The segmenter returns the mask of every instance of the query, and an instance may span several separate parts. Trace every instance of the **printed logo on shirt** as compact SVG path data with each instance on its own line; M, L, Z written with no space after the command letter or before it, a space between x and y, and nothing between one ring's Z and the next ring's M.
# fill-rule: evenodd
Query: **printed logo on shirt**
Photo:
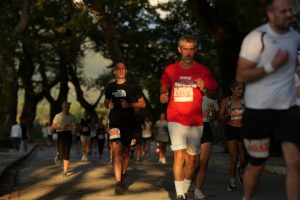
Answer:
M244 113L244 108L242 107L240 108L232 108L231 111L231 120L240 120L242 119L243 111Z
M192 102L193 100L193 88L196 88L197 86L197 84L192 80L186 78L188 77L179 77L185 79L180 79L176 81L175 80L174 87L174 102Z
M120 89L116 91L111 94L115 97L126 97L126 91L122 89Z

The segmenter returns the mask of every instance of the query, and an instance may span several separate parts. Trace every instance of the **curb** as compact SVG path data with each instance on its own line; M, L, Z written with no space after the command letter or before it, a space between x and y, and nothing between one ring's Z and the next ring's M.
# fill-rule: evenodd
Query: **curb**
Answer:
M266 164L264 168L264 171L275 175L285 175L286 173L286 168L284 162L285 161L280 159L269 158L266 162ZM225 167L223 166L228 167L229 163L229 155L227 155L224 153L217 152L213 152L209 161L210 166L211 165L215 165Z
M6 165L0 173L0 178L12 168L13 168L19 165L28 157L32 154L33 151L37 148L37 144L33 145L33 146L30 151L29 151L25 154L19 157L16 157L16 159L11 161L11 162L6 164Z

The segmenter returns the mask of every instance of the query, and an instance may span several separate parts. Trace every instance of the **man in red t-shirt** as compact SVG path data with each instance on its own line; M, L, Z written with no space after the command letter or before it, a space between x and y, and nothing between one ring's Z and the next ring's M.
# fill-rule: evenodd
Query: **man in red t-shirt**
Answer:
M174 64L167 66L161 78L160 99L161 103L168 103L167 113L168 125L172 145L171 147L174 152L174 165L173 169L177 199L185 199L186 194L190 185L194 169L196 156L200 149L200 142L202 135L203 129L202 100L203 94L211 98L216 98L216 92L217 84L208 68L194 60L197 49L197 41L195 37L187 35L180 38L178 42L178 50L181 55L181 60ZM169 96L169 88L171 88L171 93Z

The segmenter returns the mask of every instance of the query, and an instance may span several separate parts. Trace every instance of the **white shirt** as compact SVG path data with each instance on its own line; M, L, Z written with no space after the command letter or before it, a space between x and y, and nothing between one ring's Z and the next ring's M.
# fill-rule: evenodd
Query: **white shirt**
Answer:
M202 104L203 116L203 122L209 122L211 117L212 117L214 111L218 111L219 110L219 106L218 105L217 100L215 100L211 99L204 95L203 98Z
M18 124L16 124L12 126L11 131L10 137L13 138L21 138L22 136L22 130L20 125Z
M52 133L51 126L47 126L42 128L43 136L44 137L49 137L47 136L52 135Z
M274 56L278 49L287 50L289 54L289 59L287 63L279 69L252 83L247 83L245 89L245 104L247 108L258 109L287 109L296 104L296 94L294 82L294 75L296 66L297 50L300 45L300 34L290 27L289 31L284 34L275 33L268 24L266 24L259 27L247 35L242 44L240 56L257 64L257 67L262 67L271 63ZM263 32L267 33L263 37L264 49L261 53L262 45L261 37Z
M65 114L61 112L61 113L56 114L53 120L53 124L55 124L62 128L63 128L63 130L61 129L56 130L56 132L68 131L72 131L75 127L76 119L72 114L65 115Z
M295 75L295 85L296 89L298 87L300 87L300 79L298 75L296 73ZM300 96L297 96L297 101L296 101L298 106L300 106Z
M144 124L144 129L142 131L142 137L145 138L150 138L152 135L151 126L152 128L152 122L150 121L145 121Z

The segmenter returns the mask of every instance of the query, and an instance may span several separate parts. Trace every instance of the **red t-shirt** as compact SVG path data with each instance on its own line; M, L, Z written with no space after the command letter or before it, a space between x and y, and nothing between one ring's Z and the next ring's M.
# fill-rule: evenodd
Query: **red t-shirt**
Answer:
M195 80L200 79L204 80L204 85L210 90L217 89L217 84L214 78L208 68L198 62L194 62L193 67L185 69L180 66L180 62L167 66L161 78L161 84L172 88L171 94L167 110L167 117L169 122L177 122L183 125L188 126L203 126L202 100L202 95L200 91L197 87Z

